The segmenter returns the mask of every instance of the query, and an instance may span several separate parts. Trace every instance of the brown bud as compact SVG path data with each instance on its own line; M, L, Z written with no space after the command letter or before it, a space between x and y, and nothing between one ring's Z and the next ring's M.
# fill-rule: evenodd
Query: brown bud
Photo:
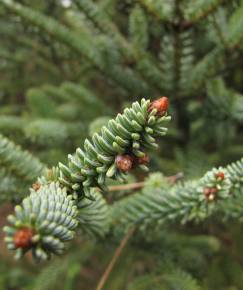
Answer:
M38 191L40 189L41 185L39 182L34 183L32 184L32 188L36 191Z
M206 198L210 193L211 191L211 189L206 187L205 189L204 187L204 194Z
M154 101L150 104L149 109L150 110L156 109L159 114L163 114L164 113L168 110L169 104L169 99L166 97L164 96Z
M22 248L25 249L30 247L32 243L32 238L34 235L34 231L31 229L27 227L22 227L15 233L13 238L15 246L18 248Z
M115 161L115 163L118 169L124 172L127 172L131 170L133 166L134 161L134 157L127 154L123 154L125 155L117 155Z
M204 195L207 201L211 201L215 200L217 191L218 191L217 188L204 188Z
M219 179L224 180L225 176L224 172L219 172L215 174L215 177Z
M143 165L147 165L149 163L150 159L148 155L146 154L142 157L137 157L136 159L137 163Z

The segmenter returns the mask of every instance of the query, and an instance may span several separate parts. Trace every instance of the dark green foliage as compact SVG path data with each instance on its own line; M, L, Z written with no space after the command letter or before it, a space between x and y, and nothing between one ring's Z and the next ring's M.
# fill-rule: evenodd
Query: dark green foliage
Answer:
M128 289L129 290L154 290L152 289L161 290L169 289L194 290L200 290L200 288L197 283L191 276L186 273L179 270L174 270L169 273L162 275L164 274L158 275L146 275L142 277L137 279L132 283ZM180 285L179 287L178 289L178 285Z
M120 242L132 234L107 279L102 290L160 289L165 290L242 290L243 280L242 241L243 125L243 76L242 72L243 0L66 0L34 1L0 0L0 203L0 225L5 226L5 219L10 213L10 224L4 229L8 249L14 249L17 257L28 254L16 263L0 243L0 289L13 290L95 289ZM152 110L152 101L167 95L170 102L169 110ZM29 250L37 261L53 258L37 266L29 261ZM54 257L64 252L64 244L69 246L62 257ZM11 206L16 204L15 215L11 214ZM156 138L164 135L170 129L163 140ZM124 180L132 185L121 184ZM25 196L30 187L30 195Z
M34 180L42 173L44 172L45 166L36 158L26 151L24 151L18 146L6 138L0 135L0 147L1 165L6 167L15 174L19 177L26 181L30 182Z

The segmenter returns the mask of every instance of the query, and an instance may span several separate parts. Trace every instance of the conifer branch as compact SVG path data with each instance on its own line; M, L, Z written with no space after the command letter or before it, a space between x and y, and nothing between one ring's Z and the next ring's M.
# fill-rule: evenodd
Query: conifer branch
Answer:
M131 190L135 190L142 189L145 185L146 184L143 180L142 182L137 182L129 184L121 185L119 185L109 186L108 189L110 192L117 191ZM181 172L180 172L176 174L171 176L166 177L169 183L173 184L179 180L183 177L183 173Z
M161 72L156 64L156 60L151 57L144 49L142 49L143 43L136 43L136 44L128 42L124 36L120 32L114 23L108 19L105 13L99 9L98 5L97 5L90 0L78 0L74 2L77 4L77 5L88 17L101 32L108 36L117 43L124 57L124 62L131 62L136 64L134 68L145 80L147 82L161 90L163 88L161 82ZM144 22L144 17L140 10L140 13L136 13L134 17L136 17L135 21L139 21L141 25ZM129 25L131 31L134 25ZM138 25L139 31L141 31L141 27ZM141 36L141 32L139 33ZM134 23L134 21L131 22Z
M30 23L31 23L51 35L56 39L64 44L75 52L87 58L90 63L91 63L101 71L124 89L126 89L130 91L134 91L134 88L143 87L143 91L148 92L148 88L147 83L143 82L141 78L137 77L135 73L129 69L127 69L118 64L114 64L108 68L105 60L104 53L102 53L102 47L100 42L100 38L93 38L91 33L85 34L85 41L83 41L78 33L72 31L67 27L58 22L54 19L50 17L44 15L34 10L29 7L22 5L11 0L1 0L0 3L5 7L14 13ZM108 44L108 41L103 42L104 45ZM107 54L107 47L103 47Z
M34 180L41 174L43 174L46 168L46 166L40 162L37 158L34 157L27 151L22 150L20 146L15 145L12 141L0 134L0 162L2 166L6 167L9 171L13 172L17 176L23 178L26 182L30 182Z
M189 21L196 23L197 22L205 18L212 13L221 5L224 0L208 0L204 1L200 0L197 0L196 3L190 3L192 2L188 1L188 6L185 13L186 15L186 20Z
M171 118L167 114L168 100L165 96L153 102L143 99L139 102L133 103L130 109L125 109L123 114L118 114L116 118L109 121L107 126L103 127L100 134L95 133L90 142L87 138L84 143L84 149L78 148L75 154L68 156L69 161L68 166L60 163L58 167L48 171L46 175L40 177L28 197L23 200L22 205L15 207L15 215L10 215L8 219L11 226L5 227L7 245L10 250L17 250L17 258L31 249L34 259L41 260L47 259L53 254L61 254L64 249L64 242L73 238L74 232L78 225L85 232L94 236L102 236L107 230L109 226L109 220L108 207L105 201L95 189L97 186L105 191L107 177L117 180L124 180L126 173L136 167L147 170L148 160L147 150L158 147L155 138L165 135L167 130L164 126Z
M201 221L209 217L218 207L223 201L231 199L238 194L243 183L243 159L223 168L213 169L205 174L200 180L189 181L182 185L179 184L172 187L164 183L159 187L156 185L161 183L158 179L155 187L145 187L142 193L137 193L124 198L113 205L111 214L114 231L118 233L126 231L131 227L135 225L143 231L153 228L154 229L166 223L173 223L178 222L183 224L190 221Z

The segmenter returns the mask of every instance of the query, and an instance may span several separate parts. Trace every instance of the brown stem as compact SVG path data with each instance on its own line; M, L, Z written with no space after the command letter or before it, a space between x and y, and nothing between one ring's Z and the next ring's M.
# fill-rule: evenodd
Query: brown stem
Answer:
M126 244L133 234L135 230L135 227L132 227L127 233L121 241L114 254L106 269L101 278L96 288L96 290L101 290L103 289L104 285L108 278L116 262L120 256Z
M121 185L117 185L111 186L109 187L109 191L113 192L116 191L129 190L133 190L140 189L144 187L145 182L138 182L129 184ZM167 179L169 182L173 184L179 180L179 179L183 178L183 173L181 172L178 173L172 176L168 176Z
M129 190L134 190L142 188L144 186L144 182L136 182L138 183L134 183L122 185L117 185L111 186L109 187L109 191L114 191Z

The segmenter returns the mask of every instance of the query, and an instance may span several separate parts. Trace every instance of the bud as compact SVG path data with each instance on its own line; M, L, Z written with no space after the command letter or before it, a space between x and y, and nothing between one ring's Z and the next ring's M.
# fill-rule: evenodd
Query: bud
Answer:
M117 155L115 161L116 167L120 170L124 172L127 172L131 170L133 166L134 161L134 157L131 156L127 154L123 155Z
M224 180L225 177L224 172L219 172L215 174L215 177L219 179Z
M204 188L204 195L207 201L213 201L215 200L217 191L218 191L217 188Z
M34 235L34 231L31 229L26 227L22 227L24 228L21 228L15 233L13 238L16 248L21 248L25 249L30 247L32 243L32 238Z
M169 104L169 99L166 97L164 96L154 101L150 104L149 110L151 110L156 109L159 114L163 114L164 113L168 110Z
M40 189L41 185L39 182L34 183L32 184L32 188L36 191L38 191Z
M136 160L139 165L147 165L149 163L150 159L148 155L146 154L142 157L137 157Z

